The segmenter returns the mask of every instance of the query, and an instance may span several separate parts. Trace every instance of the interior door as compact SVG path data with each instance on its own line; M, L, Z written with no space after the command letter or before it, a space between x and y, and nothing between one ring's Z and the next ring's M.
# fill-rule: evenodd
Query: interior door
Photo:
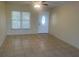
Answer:
M49 13L47 12L41 12L43 13L39 14L38 21L39 25L38 23L38 33L48 33L48 25L49 21L48 23L49 17Z

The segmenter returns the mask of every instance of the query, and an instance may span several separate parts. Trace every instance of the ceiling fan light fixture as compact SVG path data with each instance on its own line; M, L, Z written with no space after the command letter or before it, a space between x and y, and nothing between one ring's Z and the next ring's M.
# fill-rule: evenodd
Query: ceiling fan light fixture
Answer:
M34 7L35 8L39 8L42 7L38 4L35 4Z

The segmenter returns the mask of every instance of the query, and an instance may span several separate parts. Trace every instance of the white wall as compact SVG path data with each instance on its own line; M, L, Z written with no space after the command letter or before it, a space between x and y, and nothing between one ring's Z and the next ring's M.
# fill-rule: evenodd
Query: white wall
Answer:
M12 3L8 3L6 4L7 12L7 31L8 29L7 34L9 35L13 35L18 34L16 35L20 34L18 35L23 34L34 34L38 33L38 24L39 26L38 20L38 16L40 12L40 10L38 10L38 11L33 8L33 6L26 4L16 4ZM26 30L12 30L11 27L11 23L10 25L11 21L11 12L12 10L21 11L26 11L31 12L31 17L30 21L31 25L31 28ZM48 9L44 10L42 12L44 11L48 11Z
M36 34L37 32L37 20L38 22L37 17L38 16L37 12L32 9L30 5L22 4L13 4L7 3L6 7L7 5L6 9L7 7L7 31L8 29L7 34L9 35L11 35L20 34L18 35L23 34ZM21 11L26 11L31 13L31 17L30 21L31 25L31 28L26 30L12 30L11 27L11 12L12 10Z
M51 13L50 21L49 28L49 33L64 41L78 48L79 48L79 2L75 2L71 4L63 5L63 6L52 9L50 13Z
M4 2L0 2L0 48L3 43L6 37L6 17L4 16L6 16L5 12L6 14L5 9L5 3Z

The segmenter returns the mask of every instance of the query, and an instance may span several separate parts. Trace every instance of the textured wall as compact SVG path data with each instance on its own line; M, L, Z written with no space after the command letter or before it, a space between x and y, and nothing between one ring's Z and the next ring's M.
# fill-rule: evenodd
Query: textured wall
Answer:
M49 28L49 33L53 35L66 42L78 48L79 48L79 2L75 2L72 4L64 5L60 7L55 8L51 10L51 14Z

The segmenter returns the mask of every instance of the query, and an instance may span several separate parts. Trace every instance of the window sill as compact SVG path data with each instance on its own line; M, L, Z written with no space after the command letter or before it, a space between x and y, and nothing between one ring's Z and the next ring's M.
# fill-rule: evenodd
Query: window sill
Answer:
M13 30L31 30L29 29L10 29Z

